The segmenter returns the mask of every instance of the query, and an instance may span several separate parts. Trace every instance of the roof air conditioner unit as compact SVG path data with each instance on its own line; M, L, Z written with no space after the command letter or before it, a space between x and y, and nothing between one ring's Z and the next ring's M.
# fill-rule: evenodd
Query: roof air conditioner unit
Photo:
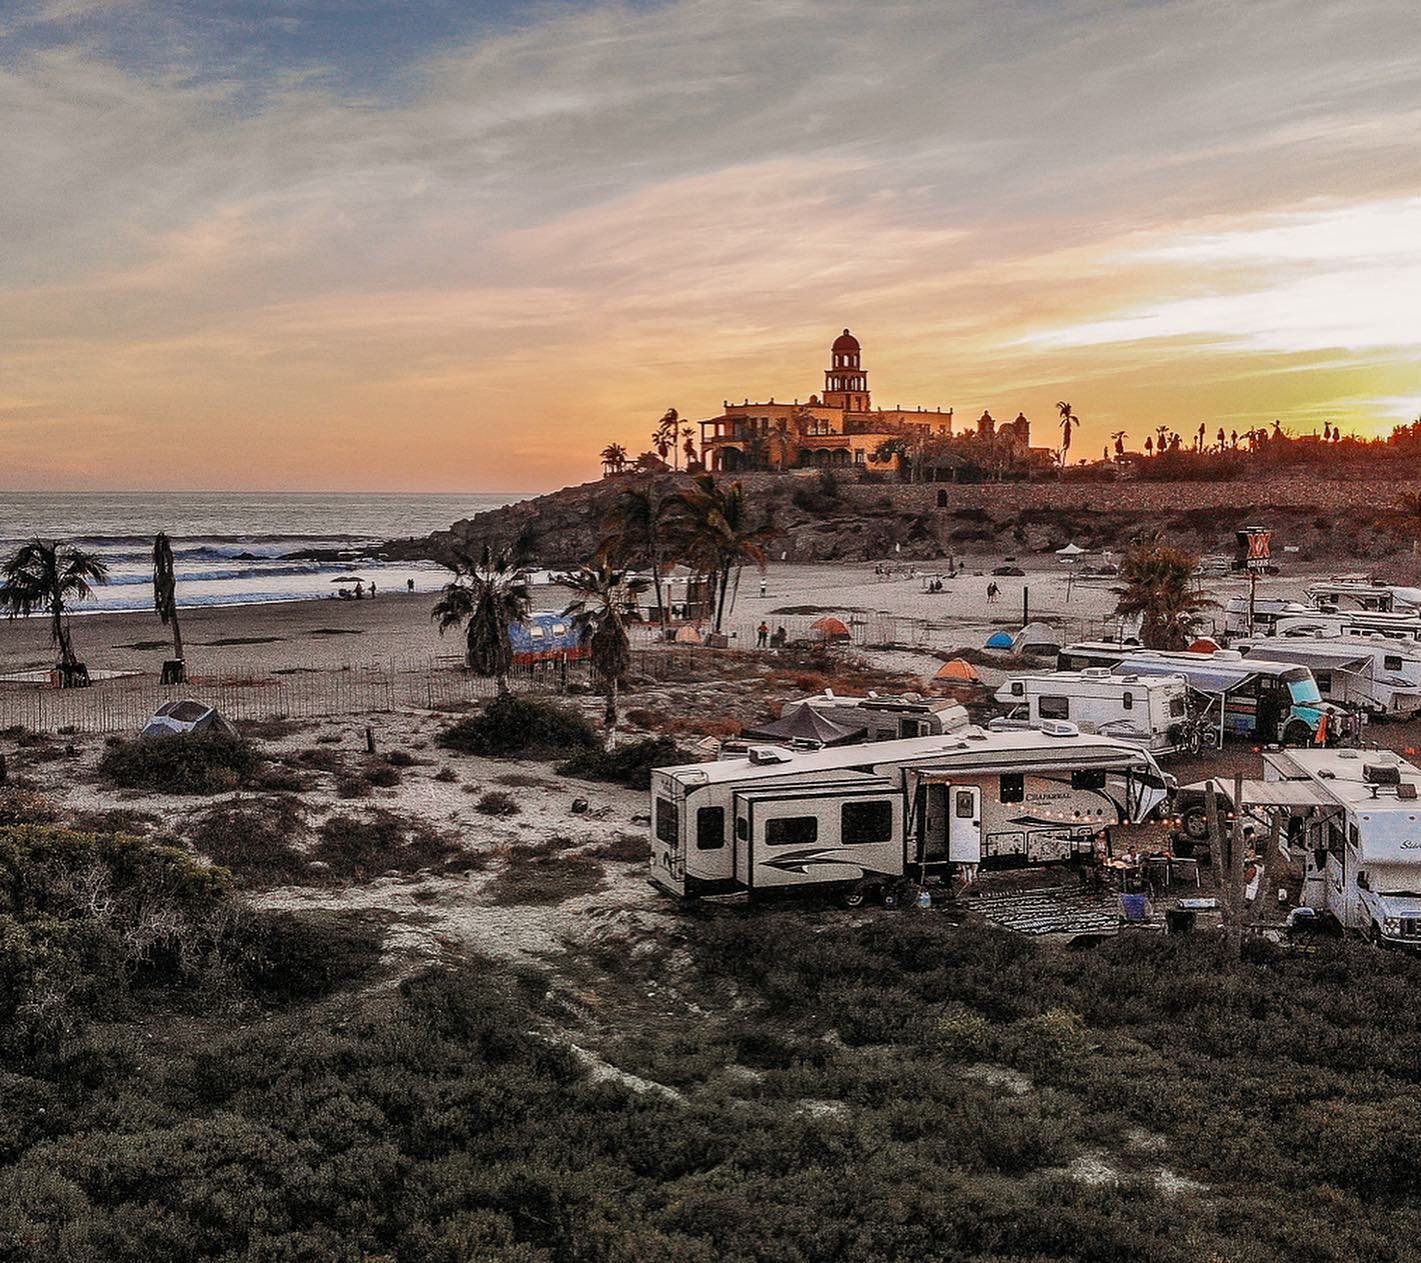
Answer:
M1087 667L1081 673L1083 678L1094 679L1108 679L1111 674L1110 668L1104 667Z
M756 746L749 749L747 753L750 762L754 765L768 765L786 763L791 761L791 754L782 748L770 746Z
M1044 735L1055 737L1072 737L1080 735L1080 730L1077 724L1069 721L1059 720L1045 720L1041 722L1040 729Z
M1211 656L1216 661L1241 661L1243 656L1239 651L1231 649L1222 649L1214 652Z
M1400 768L1394 765L1389 765L1368 763L1363 766L1363 776L1365 783L1382 786L1398 786L1401 782Z

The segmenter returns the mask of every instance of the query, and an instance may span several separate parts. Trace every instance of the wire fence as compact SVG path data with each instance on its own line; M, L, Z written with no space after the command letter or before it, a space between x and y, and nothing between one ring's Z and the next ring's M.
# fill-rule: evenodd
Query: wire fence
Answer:
M494 695L497 682L436 659L428 662L335 668L291 667L279 675L200 677L181 685L162 685L152 676L132 676L98 681L88 688L74 689L11 685L0 687L0 729L19 727L35 732L118 733L139 731L163 702L190 698L214 707L231 720L314 719L412 709L455 710ZM516 692L551 693L562 691L570 681L587 679L584 665L553 663L514 668L509 683Z

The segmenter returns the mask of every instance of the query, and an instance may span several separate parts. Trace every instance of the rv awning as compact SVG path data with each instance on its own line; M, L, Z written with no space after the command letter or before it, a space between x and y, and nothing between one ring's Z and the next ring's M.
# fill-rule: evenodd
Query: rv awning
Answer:
M1275 644L1271 638L1269 643L1253 645L1244 656L1244 661L1279 662L1310 668L1315 671L1340 671L1360 675L1370 671L1373 657L1370 653L1354 654L1338 645Z
M1255 671L1244 660L1229 667L1160 661L1136 656L1125 657L1115 669L1118 673L1154 676L1182 676L1191 688L1204 693L1225 693L1237 687Z
M1310 781L1286 781L1243 780L1242 785L1242 803L1245 808L1286 808L1293 809L1316 808L1334 808L1338 806L1335 800L1325 794L1318 785ZM1221 792L1231 794L1233 786L1220 780L1216 784Z

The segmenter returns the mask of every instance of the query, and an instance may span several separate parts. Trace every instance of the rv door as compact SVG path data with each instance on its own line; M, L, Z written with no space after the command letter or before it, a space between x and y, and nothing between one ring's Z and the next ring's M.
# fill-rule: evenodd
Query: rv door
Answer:
M949 802L948 841L948 860L959 863L976 864L981 862L981 838L982 834L981 789L975 785L948 785L947 790Z

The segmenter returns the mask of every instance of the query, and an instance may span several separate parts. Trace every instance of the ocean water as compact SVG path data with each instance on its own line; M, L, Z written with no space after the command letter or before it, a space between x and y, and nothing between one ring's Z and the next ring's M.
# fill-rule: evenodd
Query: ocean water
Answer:
M110 567L110 580L76 613L152 608L151 553L154 533L166 530L174 547L180 606L231 605L324 598L352 585L334 581L355 575L385 591L404 591L412 578L417 591L435 591L449 579L449 571L431 563L383 563L361 554L385 540L425 535L473 514L525 498L518 495L142 493L0 493L0 555L7 555L20 541L36 536L73 542L99 555ZM297 560L291 554L313 549L341 549L346 558L336 562Z

